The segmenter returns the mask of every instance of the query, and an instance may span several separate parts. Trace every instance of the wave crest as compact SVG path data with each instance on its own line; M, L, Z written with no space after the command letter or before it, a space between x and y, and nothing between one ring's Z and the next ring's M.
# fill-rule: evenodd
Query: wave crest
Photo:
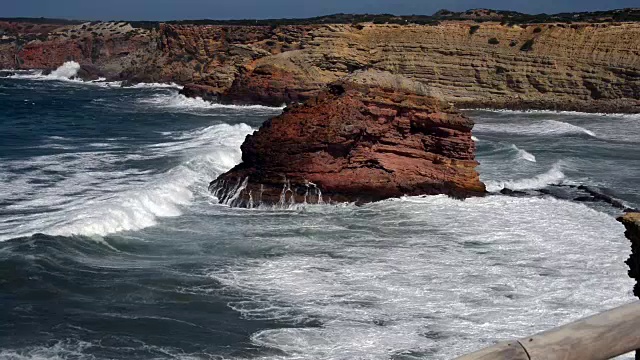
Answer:
M259 105L236 105L222 104L206 101L199 97L193 98L187 97L176 92L171 94L157 94L145 99L139 100L139 103L165 108L187 110L200 110L219 109L242 110L262 110L274 112L277 111L281 111L286 106L276 107L271 107Z
M160 159L177 156L185 159L180 164L163 173L153 173L136 170L121 170L117 172L105 170L105 165L122 159L122 155L111 152L107 149L94 152L89 156L80 153L71 160L67 159L73 154L65 154L65 171L74 170L72 175L50 187L41 190L32 198L22 200L5 208L14 215L5 216L0 223L0 241L43 232L50 235L69 236L73 235L100 236L123 231L138 230L157 224L158 218L178 216L182 214L184 206L190 204L195 197L209 194L207 189L209 181L241 161L240 145L253 129L245 124L234 125L220 124L201 129L177 134L170 137L169 141L149 146L130 156L131 159ZM61 160L59 154L33 160L36 170L27 177L40 178L47 175L40 172L59 168ZM9 187L14 187L14 193L27 193L30 188L26 179L26 184L9 183ZM45 213L33 213L32 208L55 207L56 211Z
M517 155L517 158L520 159L531 162L535 162L537 161L535 156L527 151L519 148L514 144L513 144L511 148L516 151Z
M525 190L532 190L541 189L551 185L561 184L565 180L566 176L562 170L562 162L558 162L553 165L551 169L544 173L530 178L501 181L486 181L485 184L488 192L498 192L506 188L512 190L520 191Z
M576 135L587 135L591 137L597 137L597 135L592 131L579 126L560 121L552 120L545 120L540 122L519 124L509 123L480 123L475 125L474 130L475 132L484 133L502 133L523 135L536 136L553 136Z
M184 87L174 83L139 83L128 86L123 86L123 81L106 81L106 78L101 78L94 80L85 81L77 77L81 68L80 64L74 61L68 61L49 74L44 75L42 70L27 70L17 71L12 75L7 78L43 81L50 80L59 81L98 86L106 88L127 88L134 89L157 88L168 88L181 89Z

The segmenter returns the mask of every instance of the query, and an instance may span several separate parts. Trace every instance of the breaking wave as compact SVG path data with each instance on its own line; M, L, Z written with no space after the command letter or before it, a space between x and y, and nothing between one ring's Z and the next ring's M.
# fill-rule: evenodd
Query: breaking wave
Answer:
M532 162L536 162L536 157L532 154L525 150L518 148L514 143L511 147L517 154L517 158L527 161Z
M221 124L169 137L170 141L149 146L123 159L115 152L99 148L93 153L70 153L46 156L16 163L2 164L19 172L21 167L35 169L19 181L7 183L9 194L29 194L30 182L47 177L49 172L73 169L71 175L50 187L40 188L30 199L22 199L4 209L12 215L4 217L0 223L0 240L41 233L66 236L75 235L105 235L122 231L137 230L155 225L158 218L182 215L183 207L188 204L199 194L207 194L208 181L241 161L240 145L253 129L246 124L234 125ZM105 168L117 161L128 161L144 159L161 159L170 156L179 156L185 159L182 163L162 173L151 173L134 169L111 171ZM56 210L45 214L29 214L24 211L50 206ZM18 221L22 224L16 228L14 224Z
M81 67L79 63L72 61L68 61L49 74L43 76L43 72L39 70L34 71L25 73L19 73L9 76L9 78L19 79L38 80L57 80L61 81L70 80L75 80L76 77ZM81 79L76 81L81 82Z
M488 192L498 192L505 188L516 191L541 189L551 185L555 185L560 184L564 181L566 177L562 170L562 162L558 162L553 165L551 169L544 173L530 178L503 181L495 180L486 181L485 184Z
M640 114L612 113L593 113L573 111L564 111L542 110L518 110L496 109L465 109L465 111L484 111L498 113L518 115L529 115L533 114L548 115L562 115L574 117L591 117L595 116L610 117L635 118L637 119L640 118Z
M475 132L484 133L503 133L534 136L552 136L575 135L587 135L591 137L597 137L594 132L579 126L555 120L543 120L545 121L531 123L529 122L520 124L508 123L479 123L475 125L474 130Z
M144 104L151 105L163 108L190 110L228 109L235 110L261 110L273 112L279 112L286 106L276 107L271 107L259 105L236 105L222 104L210 102L198 97L194 98L187 97L176 92L177 93L165 94L157 94L149 98L139 100L139 103Z
M48 75L47 76L52 78L59 79L71 79L76 77L81 67L79 63L71 61L66 62Z
M86 81L76 77L82 66L78 63L73 61L68 61L49 74L45 75L42 70L32 70L12 71L16 73L7 77L15 79L37 80L41 81L48 80L72 82L73 83L98 86L108 88L128 88L132 89L155 88L167 88L182 89L183 87L174 83L138 83L130 85L126 85L121 81L106 81L106 78L102 78Z

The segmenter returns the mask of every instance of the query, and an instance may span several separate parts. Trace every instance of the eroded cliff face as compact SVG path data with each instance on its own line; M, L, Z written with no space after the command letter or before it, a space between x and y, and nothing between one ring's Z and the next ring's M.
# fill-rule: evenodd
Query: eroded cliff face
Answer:
M242 163L212 182L211 189L221 202L232 206L252 207L264 204L286 206L296 203L351 202L362 203L406 195L445 194L456 197L483 196L486 190L475 170L475 145L471 137L473 122L441 99L440 94L424 85L390 73L368 71L360 72L332 84L325 90L302 105L294 105L281 115L268 121L255 133L247 137L242 147Z
M241 99L245 93L262 91L269 79L276 79L269 83L268 91L278 97L272 104L295 97L289 93L301 88L307 94L311 94L318 83L332 81L355 69L370 68L401 74L441 90L446 99L462 107L531 108L589 111L640 111L640 25L633 23L615 25L603 24L507 26L494 23L475 24L471 23L451 22L436 26L369 25L362 27L332 25L318 30L307 48L295 52L263 58L253 63L226 94L231 99Z
M617 220L623 223L626 229L625 235L631 242L632 253L630 257L626 262L629 267L629 276L638 282L634 288L634 295L640 298L640 213L628 213Z
M461 107L530 108L616 112L640 112L640 23L503 25L489 22L480 24L461 21L448 21L438 25L377 25L239 26L160 25L158 30L135 29L124 23L106 23L43 27L32 33L25 33L25 29L8 31L0 44L0 68L55 68L65 61L74 60L94 72L111 79L139 81L172 81L186 85L185 94L230 102L278 105L303 101L314 96L328 84L356 70L371 69L401 74L440 90L445 99ZM12 28L0 22L0 30Z

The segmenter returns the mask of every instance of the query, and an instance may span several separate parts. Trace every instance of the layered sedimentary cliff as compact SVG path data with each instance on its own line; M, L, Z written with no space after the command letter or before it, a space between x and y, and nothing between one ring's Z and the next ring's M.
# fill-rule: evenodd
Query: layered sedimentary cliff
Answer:
M625 235L631 242L632 253L630 257L626 262L629 267L629 276L632 278L637 280L638 282L634 288L634 295L640 298L640 213L628 213L624 216L619 218L618 220L623 223L626 229Z
M295 98L290 92L300 90L306 94L311 94L319 82L330 82L355 69L370 68L398 73L440 89L447 100L464 107L539 108L587 111L639 111L640 87L640 25L633 23L614 25L607 24L506 26L495 23L474 24L470 23L451 22L433 26L368 25L361 27L335 25L317 30L314 38L304 50L262 58L251 64L225 95L231 99L242 99L246 93L258 93L266 89L273 95L273 104Z
M640 23L595 23L511 25L496 22L446 21L436 25L395 25L373 24L262 26L204 26L163 24L151 30L136 28L124 23L105 23L39 27L34 30L17 29L15 24L1 22L0 68L55 68L68 59L77 61L91 72L112 79L139 81L173 81L186 85L185 94L213 98L227 102L277 104L298 102L315 96L325 85L359 69L373 69L401 74L439 89L447 100L462 107L534 108L594 111L640 112Z
M406 195L445 194L456 197L484 195L485 189L476 172L475 145L471 138L473 122L442 100L438 91L400 76L375 71L359 72L334 83L304 104L291 106L281 115L268 121L255 133L247 137L242 147L242 163L212 182L211 189L221 202L234 206L253 207L261 204L286 206L295 203L352 202L361 203Z

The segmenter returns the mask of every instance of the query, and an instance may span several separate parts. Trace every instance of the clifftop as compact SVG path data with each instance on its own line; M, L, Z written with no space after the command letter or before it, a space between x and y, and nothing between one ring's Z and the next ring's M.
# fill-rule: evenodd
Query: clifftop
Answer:
M529 14L512 11L485 9L472 9L461 12L450 11L445 9L439 11L431 15L404 15L382 14L346 14L342 13L306 18L253 19L219 20L212 19L157 21L129 21L134 27L147 28L158 28L161 23L180 25L218 25L259 26L303 25L368 23L383 24L436 24L440 21L455 20L459 21L470 20L481 22L488 21L495 21L513 24L540 23L550 23L557 22L561 23L584 22L594 23L601 22L640 22L640 8L625 8L602 11L590 12L569 12L553 14ZM75 25L89 22L91 21L39 18L22 18L0 18L0 22L42 24ZM92 20L91 23L98 23Z

